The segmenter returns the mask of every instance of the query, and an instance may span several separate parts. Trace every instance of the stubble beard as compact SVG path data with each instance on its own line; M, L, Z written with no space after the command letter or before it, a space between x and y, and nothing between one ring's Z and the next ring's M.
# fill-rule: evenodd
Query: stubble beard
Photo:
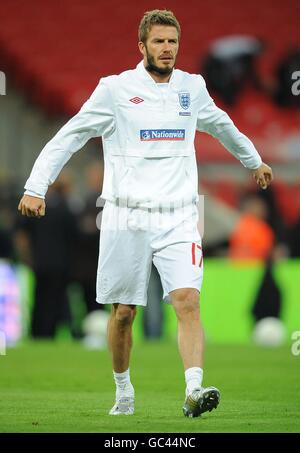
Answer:
M146 70L151 73L154 73L160 75L169 75L171 74L173 70L173 65L171 68L165 67L167 68L161 68L155 65L154 58L148 51L147 47L145 47L146 49L147 63Z

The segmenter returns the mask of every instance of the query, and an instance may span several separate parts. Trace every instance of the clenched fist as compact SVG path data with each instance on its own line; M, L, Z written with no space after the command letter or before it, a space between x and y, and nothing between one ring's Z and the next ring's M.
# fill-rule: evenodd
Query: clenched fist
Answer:
M20 201L19 205L18 206L18 210L21 211L22 215L24 215L28 217L35 217L39 218L45 215L45 203L44 199L43 199L29 195L24 195Z
M267 164L263 163L262 163L259 168L253 171L253 176L257 183L262 189L266 189L270 184L273 179L273 174L272 170Z

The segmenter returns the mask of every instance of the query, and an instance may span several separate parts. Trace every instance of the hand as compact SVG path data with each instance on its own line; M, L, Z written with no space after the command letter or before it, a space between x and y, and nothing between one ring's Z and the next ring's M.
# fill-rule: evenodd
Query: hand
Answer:
M19 205L18 206L18 210L21 211L22 215L24 215L28 217L35 217L39 218L45 215L45 203L44 199L28 195L24 195L20 201Z
M259 168L253 171L253 176L255 179L258 185L263 189L267 189L273 179L273 174L272 170L267 164L263 163L262 163Z

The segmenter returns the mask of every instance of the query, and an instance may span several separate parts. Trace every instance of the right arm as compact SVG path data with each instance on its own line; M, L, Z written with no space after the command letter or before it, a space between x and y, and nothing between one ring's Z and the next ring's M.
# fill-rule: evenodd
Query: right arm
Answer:
M44 215L45 209L45 205L44 198L49 185L53 183L64 166L75 152L82 148L89 139L93 137L105 136L106 137L112 134L115 128L115 122L110 91L104 78L99 84L91 96L85 103L77 114L67 122L51 140L45 146L36 160L29 178L26 182L25 187L26 191L18 206L23 215L38 217Z
M226 149L238 159L247 168L251 170L254 178L261 188L266 189L273 179L272 169L267 164L263 163L261 158L258 152L249 138L240 132L226 112L217 107L207 91L203 77L202 79L202 89L201 93L202 99L202 104L198 113L197 130L206 132L220 141Z

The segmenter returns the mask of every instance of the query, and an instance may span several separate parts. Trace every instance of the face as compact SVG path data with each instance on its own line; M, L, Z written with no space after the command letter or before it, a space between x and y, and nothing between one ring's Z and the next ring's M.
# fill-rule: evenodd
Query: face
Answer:
M163 75L166 75L171 73L175 64L179 46L179 42L177 29L175 27L166 25L155 25L150 29L146 43L139 42L139 48L144 57L145 66L148 71Z

